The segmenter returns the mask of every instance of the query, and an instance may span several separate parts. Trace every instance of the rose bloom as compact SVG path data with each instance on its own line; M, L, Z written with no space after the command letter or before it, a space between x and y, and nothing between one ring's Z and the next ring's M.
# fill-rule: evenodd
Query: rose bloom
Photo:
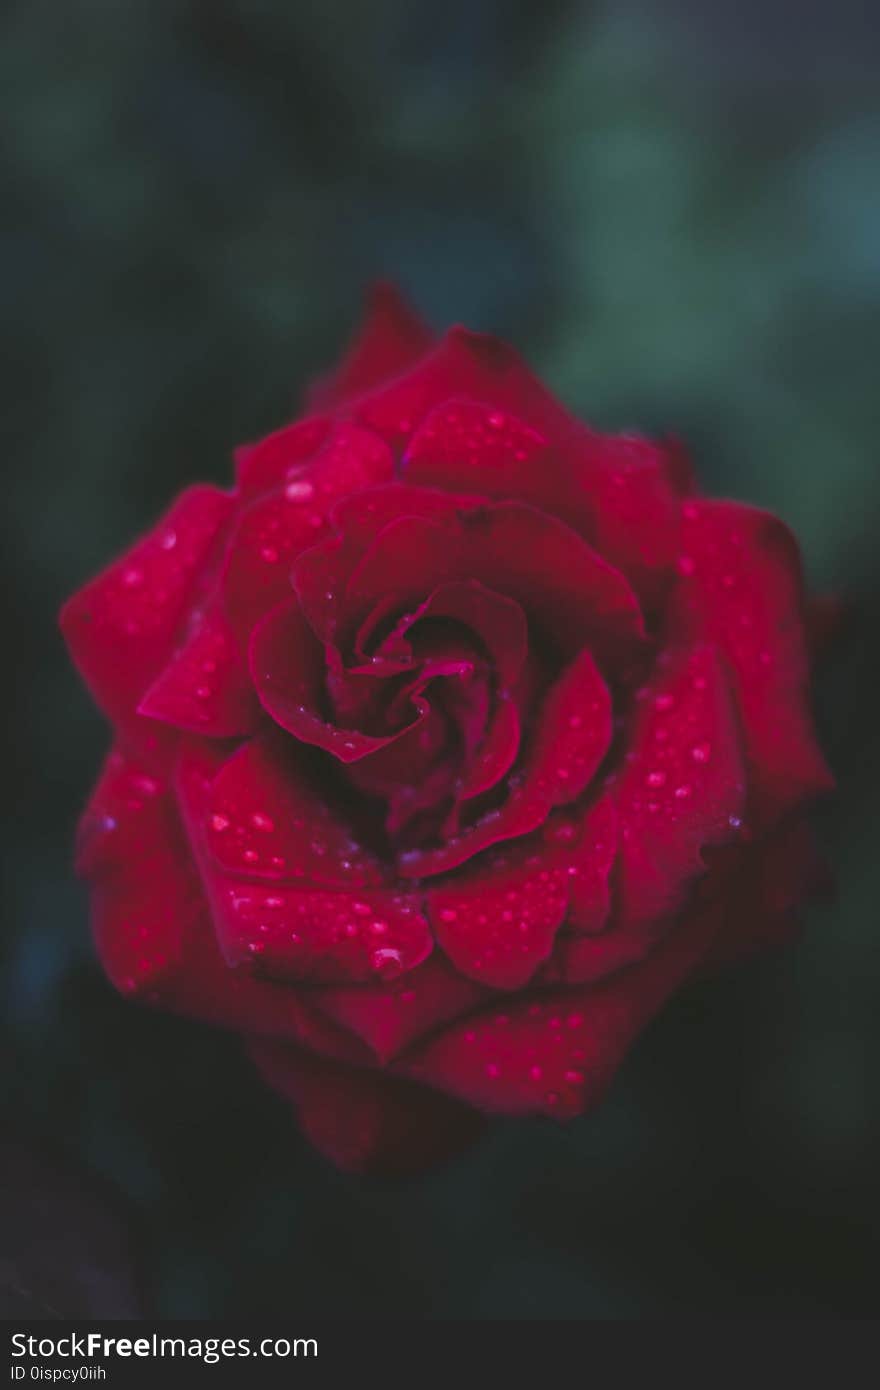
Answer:
M68 601L60 620L75 663L113 728L113 746L82 820L77 865L90 884L96 947L111 982L127 996L241 1033L260 1074L294 1105L309 1139L343 1168L401 1173L441 1158L475 1135L487 1115L577 1116L596 1102L644 1024L685 980L789 935L793 911L817 876L804 807L831 783L809 716L805 598L796 543L779 519L746 505L701 497L680 445L598 433L573 418L502 341L456 328L437 343L390 287L377 289L363 328L337 371L312 388L304 416L237 452L235 488L188 487L150 534Z

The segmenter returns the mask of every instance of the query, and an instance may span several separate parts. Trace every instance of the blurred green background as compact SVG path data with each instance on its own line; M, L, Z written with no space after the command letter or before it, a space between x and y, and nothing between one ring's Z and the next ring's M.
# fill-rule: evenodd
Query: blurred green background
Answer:
M2 1103L5 1132L106 1184L140 1269L145 1307L174 1317L264 1312L292 1317L859 1317L877 1313L879 1256L878 781L880 758L878 368L880 357L880 16L857 0L610 0L579 4L525 0L252 0L31 0L5 5L0 33L3 219L4 586L13 601L6 663ZM396 278L438 327L456 319L509 336L579 412L606 426L678 431L691 441L706 489L767 504L796 527L814 583L849 595L853 614L820 684L819 715L841 794L818 823L840 884L836 903L813 910L803 944L685 993L647 1033L602 1109L572 1126L506 1124L457 1165L399 1187L342 1178L306 1149L280 1102L256 1087L230 1038L119 1003L99 975L88 944L85 894L69 872L71 832L107 735L68 664L54 625L60 600L149 523L185 480L228 478L230 447L283 421L307 378L330 362L351 327L364 284L378 272ZM82 1253L57 1255L59 1285Z

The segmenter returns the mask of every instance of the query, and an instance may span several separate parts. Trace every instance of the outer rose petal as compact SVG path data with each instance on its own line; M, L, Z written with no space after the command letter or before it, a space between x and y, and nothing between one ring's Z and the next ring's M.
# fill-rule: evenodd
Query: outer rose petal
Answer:
M453 329L409 372L383 388L354 402L352 407L357 419L384 437L393 448L401 450L432 407L451 397L468 397L516 414L524 423L551 438L562 437L575 426L571 416L541 384L513 349L493 335L475 333L459 326Z
M621 934L664 919L681 904L685 888L706 866L700 852L706 846L735 839L741 824L746 782L738 727L725 675L713 648L702 647L665 654L658 672L639 703L629 744L629 755L615 792L621 832L616 925Z
M367 1044L380 1062L386 1063L418 1039L469 1011L489 997L490 991L459 974L436 950L420 967L397 979L380 985L327 987L312 991L310 1002L314 1008Z
M583 429L566 445L565 456L574 476L577 495L572 510L588 512L584 532L601 553L625 575L650 610L657 610L673 580L680 528L680 505L676 486L672 482L669 451L662 445L634 436L610 436Z
M524 423L517 415L505 413L482 401L454 398L442 401L429 412L409 442L403 462L403 476L412 484L454 491L468 491L509 499L513 497L552 511L570 521L570 515L565 514L570 495L557 458L544 435Z
M298 463L284 485L258 498L241 515L228 547L223 587L227 614L232 627L245 644L255 622L290 593L290 565L299 553L316 543L325 529L331 509L341 496L391 480L394 463L386 446L376 436L346 423L335 425L321 449L305 467Z
M231 513L234 499L215 488L201 485L187 489L148 535L72 597L61 611L60 624L75 663L102 710L134 748L148 756L160 746L160 730L134 712L141 697L172 654L182 623L196 598L199 576L209 561L221 528Z
M250 1054L266 1082L296 1106L302 1128L312 1144L343 1170L390 1176L402 1176L448 1158L477 1138L485 1122L472 1110L426 1088L393 1078L329 1062L287 1045L254 1038L250 1044Z
M298 994L229 969L218 951L201 886L167 786L138 763L113 752L109 758L81 823L79 869L91 883L92 923L98 953L111 982L122 993L161 1008L229 1028L287 1038L342 1059L356 1061L366 1056L356 1041L304 1005Z
M540 1112L563 1119L578 1114L597 1102L636 1036L675 988L698 965L710 945L717 920L710 909L685 919L645 961L596 985L520 997L473 1016L444 1031L395 1065L396 1069L490 1113L525 1114Z
M337 369L312 385L307 395L312 409L325 410L333 408L397 375L416 361L426 352L432 341L432 334L394 286L380 281L372 287L368 297L367 316L348 352Z
M416 967L430 954L434 942L414 899L390 886L328 889L304 884L299 886L251 881L220 869L206 842L209 831L209 807L222 753L192 746L184 749L178 767L178 794L191 844L199 864L222 955L231 966L248 965L259 975L282 981L346 982L389 979Z
M614 872L614 909L609 927L596 935L582 935L561 941L551 976L573 983L596 980L641 958L658 938L670 930L694 880L707 873L704 848L736 841L740 833L745 797L745 775L739 730L724 672L713 648L697 648L668 654L651 684L642 692L627 742L629 749L623 771L612 781L593 813L598 814L605 799L615 804L619 849ZM605 834L603 856L610 842Z
M295 480L297 476L307 476L307 466L325 443L331 428L331 420L322 416L308 416L283 427L255 443L239 447L235 452L237 483L241 497L250 497L278 487L286 481Z
M705 968L711 971L737 962L760 950L787 943L799 930L798 911L812 896L831 887L828 873L809 824L801 818L795 818L764 839L731 852L728 863L724 864L717 875L719 882L716 894L722 901L722 925L705 963Z
M219 605L215 604L211 609L194 615L183 643L140 701L138 713L186 731L217 738L237 737L252 732L259 723L260 709L241 651Z
M707 640L716 644L730 664L744 724L750 772L750 818L763 826L771 823L806 796L829 789L834 784L817 744L807 701L808 667L804 628L804 597L797 544L788 529L774 516L737 503L694 500L684 504L680 581L667 620L672 640Z
M679 531L679 500L669 461L669 449L634 436L606 436L581 427L565 429L555 448L548 438L526 425L518 416L477 401L454 399L439 404L429 413L411 439L404 460L405 476L412 482L520 499L550 511L577 529L632 582L638 593L654 606L661 600L674 573Z

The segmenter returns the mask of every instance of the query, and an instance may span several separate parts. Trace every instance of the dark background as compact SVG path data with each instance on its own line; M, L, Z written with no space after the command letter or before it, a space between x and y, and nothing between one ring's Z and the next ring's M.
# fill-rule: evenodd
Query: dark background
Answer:
M4 589L13 602L3 682L7 931L3 934L0 1267L9 1305L111 1314L138 1306L172 1316L417 1317L870 1316L878 1311L878 775L880 771L878 368L880 360L880 117L877 7L850 0L625 0L592 4L526 0L256 0L31 0L4 6L0 44L3 200ZM706 490L749 498L779 511L798 531L814 583L847 594L853 614L820 684L819 719L841 790L818 824L840 884L836 903L813 910L801 946L687 991L646 1034L602 1109L570 1127L506 1125L455 1166L397 1187L343 1178L308 1150L281 1103L253 1083L232 1039L118 1002L98 972L88 941L85 893L69 872L71 832L106 740L105 730L68 664L54 625L60 600L150 522L185 480L228 478L230 446L282 422L307 377L328 364L352 325L363 284L377 272L395 276L438 327L455 318L509 335L572 405L604 426L678 430L692 442Z

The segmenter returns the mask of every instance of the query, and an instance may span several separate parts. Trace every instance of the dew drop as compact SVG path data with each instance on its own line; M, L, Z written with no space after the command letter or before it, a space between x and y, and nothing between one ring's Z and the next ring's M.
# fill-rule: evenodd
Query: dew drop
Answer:
M305 479L294 479L288 483L285 489L285 496L289 502L303 502L313 498L315 490L314 485L311 481Z
M380 948L373 953L371 960L373 967L381 974L386 977L398 974L402 966L402 957L399 951L392 948Z

